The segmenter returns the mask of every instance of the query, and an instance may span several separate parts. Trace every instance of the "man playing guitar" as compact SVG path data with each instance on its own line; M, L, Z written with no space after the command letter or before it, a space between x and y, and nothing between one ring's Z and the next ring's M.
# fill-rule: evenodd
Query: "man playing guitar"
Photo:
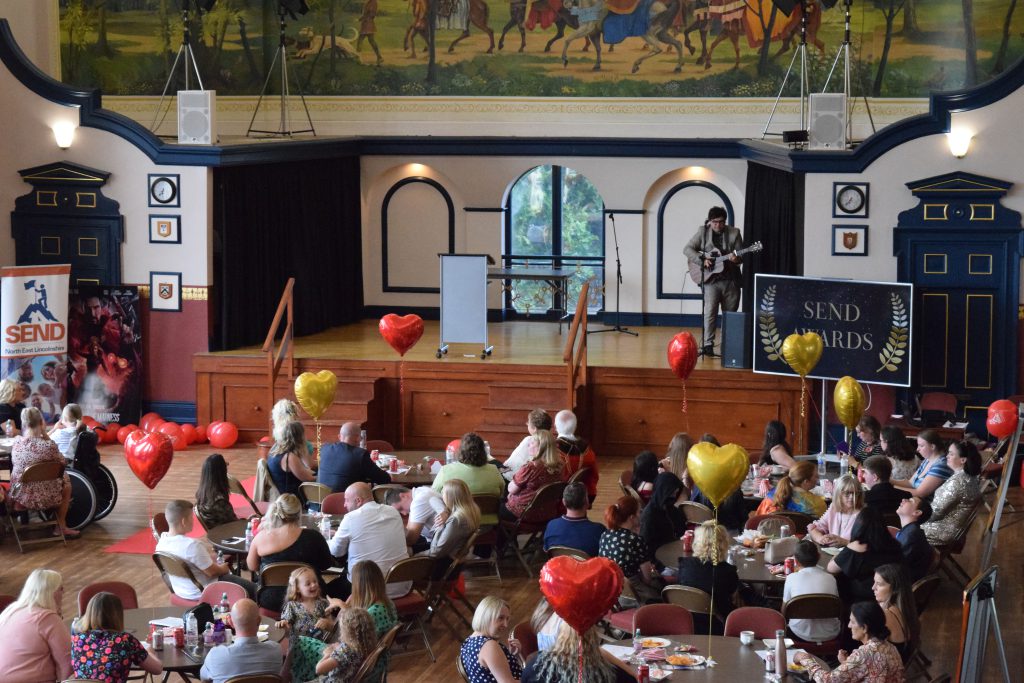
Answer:
M724 311L737 311L739 306L742 257L734 253L740 248L742 237L739 229L725 224L727 213L723 207L713 206L708 213L707 220L685 246L684 253L691 264L701 269L704 276L702 285L704 305L703 338L702 344L704 357L714 356L715 337L719 306ZM725 265L721 273L711 274L716 265L715 255L728 255L726 259L717 259Z

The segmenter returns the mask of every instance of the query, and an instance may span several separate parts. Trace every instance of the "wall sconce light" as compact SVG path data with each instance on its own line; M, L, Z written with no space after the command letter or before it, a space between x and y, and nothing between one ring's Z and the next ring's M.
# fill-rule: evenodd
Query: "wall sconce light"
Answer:
M969 130L962 128L955 128L946 134L950 152L957 158L963 158L966 154L970 146L973 136Z
M53 125L52 130L58 147L62 149L68 149L72 144L74 138L74 134L76 126L72 123L68 122L60 122Z

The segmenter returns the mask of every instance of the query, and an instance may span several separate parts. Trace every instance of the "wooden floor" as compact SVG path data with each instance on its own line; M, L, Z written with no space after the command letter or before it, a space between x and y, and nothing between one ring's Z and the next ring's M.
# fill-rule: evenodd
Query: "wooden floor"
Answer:
M494 346L492 356L485 361L480 359L481 344L452 344L444 360L448 362L542 365L561 365L568 326L563 324L560 336L556 322L511 321L488 324L488 343ZM666 352L669 341L682 329L674 327L652 327L629 328L639 333L637 337L617 332L605 332L588 335L588 365L598 367L668 368ZM295 357L394 361L400 357L381 337L376 320L364 320L359 322L296 339L294 349ZM434 361L439 339L439 321L424 321L424 333L420 340L402 359L409 361ZM254 346L210 355L261 355L260 347ZM698 359L698 368L705 369L720 367L719 359ZM590 323L589 331L610 329L603 325ZM698 328L688 328L699 344L701 332Z
M92 581L119 579L136 586L142 606L169 605L166 589L148 556L104 553L102 548L143 528L152 511L159 510L172 498L193 499L201 463L212 450L195 448L178 454L169 473L153 492L138 482L125 465L120 447L106 446L102 449L104 463L113 470L120 486L120 498L111 516L85 530L81 539L69 542L66 548L54 543L36 547L19 556L13 537L5 536L0 548L4 568L0 574L0 593L17 594L29 571L41 566L62 572L66 589L63 607L65 617L75 613L77 591ZM1023 524L1005 529L993 560L1003 568L997 595L997 606L1012 673L1017 681L1024 665L1020 644L1024 638L1024 591L1020 577L1024 559ZM955 668L960 629L960 592L947 581L941 586L925 619L923 650L934 660L932 675ZM458 645L439 623L431 631L437 663L419 654L394 657L388 682L458 681L454 663ZM512 559L503 566L504 583L500 585L493 579L471 579L468 583L469 595L474 602L487 593L499 594L512 603L513 623L528 618L539 595L536 579L528 579ZM609 458L601 463L603 472L593 517L615 498L614 474L629 466L625 460ZM231 473L243 479L255 473L255 450L239 448L226 451ZM994 648L990 643L986 681L999 680L994 658ZM1011 502L1024 509L1024 497L1020 489L1011 490ZM971 551L965 562L969 570L976 569L976 553ZM979 527L973 529L968 546L977 545Z

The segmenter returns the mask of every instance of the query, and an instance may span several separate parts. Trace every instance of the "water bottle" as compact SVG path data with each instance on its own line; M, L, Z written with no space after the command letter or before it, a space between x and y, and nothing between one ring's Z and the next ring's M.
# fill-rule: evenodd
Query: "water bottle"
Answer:
M245 535L245 546L247 550L250 548L254 535L253 528L253 524L251 518L247 524Z
M824 477L826 470L826 463L825 458L823 453L819 453L817 456L817 466L818 474L819 478Z
M484 441L484 446L487 459L490 460L492 459L491 453L491 449L490 445L488 441Z
M331 519L329 515L322 515L320 522L320 531L326 540L331 540Z
M642 650L642 638L640 629L639 628L635 630L632 643L633 647L633 656L635 660L639 660Z
M213 647L216 643L213 623L209 622L203 634L203 643L204 647L209 648Z
M223 592L221 598L219 605L219 619L222 620L230 613L230 606L228 598L227 592Z
M367 441L367 434L366 430L361 430L359 440L359 447L365 450Z
M191 648L195 648L199 645L198 627L195 615L190 612L186 615L185 624L185 646Z
M775 631L775 674L781 678L785 677L788 671L787 651L785 641L785 630L780 629Z
M840 477L848 473L849 473L849 460L847 455L844 453L840 455Z

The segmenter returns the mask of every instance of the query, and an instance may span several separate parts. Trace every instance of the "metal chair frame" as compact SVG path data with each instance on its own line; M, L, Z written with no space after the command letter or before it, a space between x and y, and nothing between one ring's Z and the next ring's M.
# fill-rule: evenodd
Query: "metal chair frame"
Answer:
M24 546L44 543L61 542L66 546L66 539L56 516L59 505L42 509L16 509L12 498L8 497L8 513L7 518L21 554L24 553ZM60 480L63 486L63 477L66 467L64 463L54 462L40 462L27 467L18 481L22 483L36 483L56 480ZM15 518L17 513L24 512L53 513L53 518L48 520L44 517L42 521L25 523L19 525ZM33 530L53 529L60 533L40 538L22 539L20 531Z
M554 482L540 488L521 515L513 522L499 519L499 525L507 534L507 544L511 546L517 558L529 577L534 576L531 568L525 557L524 553L537 543L543 535L547 522L557 517L558 513L557 507L561 500L565 486L565 482ZM526 542L523 546L519 545L518 538L519 534L529 534ZM548 508L555 509L555 515L546 518L542 518ZM536 549L531 556L531 560L536 554Z
M243 497L250 506L256 515L262 517L266 510L262 510L247 492L241 482L236 478L229 474L227 476L230 493L238 494Z

